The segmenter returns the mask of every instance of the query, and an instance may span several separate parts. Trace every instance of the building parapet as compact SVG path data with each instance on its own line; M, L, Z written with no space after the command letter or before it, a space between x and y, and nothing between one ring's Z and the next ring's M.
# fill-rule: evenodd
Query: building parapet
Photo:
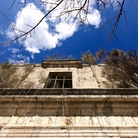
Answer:
M82 68L82 61L80 60L44 60L46 61L42 61L42 67L44 68L48 68L48 67L50 68L53 67L51 68L56 67L71 67Z

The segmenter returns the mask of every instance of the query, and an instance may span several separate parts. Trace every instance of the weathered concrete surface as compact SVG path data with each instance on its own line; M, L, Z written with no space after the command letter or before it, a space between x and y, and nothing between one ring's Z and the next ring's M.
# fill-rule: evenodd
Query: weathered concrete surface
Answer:
M14 101L5 102L1 102L0 108L1 108L0 112L1 116L7 116L5 115L14 116L30 115L33 116L37 115L44 116L64 116L62 115L71 116L105 116L103 115L112 116L137 116L138 112L138 104L136 101L132 103L130 101L126 101L120 102L122 101L116 103L113 101L101 101L103 102L97 101L84 101L76 101L77 99L74 101L70 101L65 99L58 101L54 101L46 100L40 101L38 100L34 101L31 99L29 100L28 98L28 101L22 101L19 103L18 101L12 102Z
M13 81L13 85L12 82L12 81L8 83L12 84L12 85L7 84L5 87L12 88L10 87L19 88L25 88L31 89L40 88L44 88L46 82L50 72L59 72L70 72L71 75L72 73L72 85L69 85L73 88L85 89L90 88L117 88L117 82L112 82L106 79L107 77L105 73L105 69L106 65L102 64L96 65L92 65L90 66L86 64L82 64L80 60L76 61L67 61L63 60L63 61L54 61L51 66L50 68L49 65L45 68L42 68L43 64L42 66L39 64L32 64L24 65L26 64L20 65L13 65L17 67L16 73L11 77L15 78L12 80L15 80L16 78L17 81ZM60 65L63 62L63 66L61 65L60 67ZM12 75L12 71L11 74L9 75ZM59 66L58 63L59 63L60 63Z
M95 88L98 88L99 87L94 75L93 71L92 71L91 67L83 67L82 69L78 69L77 71L78 79L78 85L79 83L78 87L81 88L93 88L91 87Z
M82 61L80 60L44 60L46 61L42 61L42 67L45 68L51 67L52 68L60 67L64 68L65 67L69 67L82 68Z
M67 128L68 126L69 128L76 127L74 128L81 127L81 128L88 127L95 127L93 128L100 127L120 127L124 128L131 127L138 127L138 118L133 116L134 117L126 116L76 116L61 116L39 116L13 116L11 117L0 117L0 125L4 125L4 127L41 127L63 127Z
M66 91L68 93L61 94L64 89L52 90L49 89L49 94L44 95L45 91L48 92L48 90L41 89L36 93L35 89L29 93L29 91L25 93L23 89L19 89L17 94L17 89L15 89L15 94L12 88L10 94L10 89L8 89L0 96L0 126L1 130L0 133L0 137L10 138L31 137L38 137L45 138L43 137L54 138L63 138L67 137L74 138L85 138L83 137L92 138L138 138L138 94L137 96L138 89L116 89L116 94L114 89L103 89L103 91L100 89L87 89L80 89L80 95L79 93L79 89L74 89ZM87 94L82 95L83 92ZM1 92L4 92L2 89ZM60 94L59 96L58 91Z
M112 138L119 137L125 137L123 138L130 137L128 138L137 137L138 135L138 119L135 117L117 117L111 116L109 117L105 116L99 117L101 116L88 117L90 116L80 117L82 116L76 117L42 117L38 116L28 117L16 117L14 116L10 118L9 117L1 118L1 125L3 122L4 126L1 129L0 136L7 137L58 137L82 137L80 138L89 137L101 137L99 138L108 137L114 137Z
M104 65L93 65L91 66L85 65L84 64L82 68L68 67L63 67L65 68L60 67L56 68L42 68L41 65L35 65L33 69L28 75L25 79L19 86L18 88L43 88L44 86L49 73L50 72L72 72L72 84L73 88L105 88L108 86L105 84L109 83L104 77L102 73L102 69L104 68ZM25 66L23 65L18 66L18 74L23 75Z
M47 138L82 138L137 138L137 133L138 129L136 128L129 128L129 132L127 128L117 128L107 127L103 128L99 127L91 128L92 127L86 128L66 128L60 127L62 128L56 127L49 128L43 127L27 127L19 128L17 127L11 128L10 127L5 129L3 134L1 134L1 137L19 138L23 137L27 138L30 137ZM24 129L24 131L21 130Z
M34 65L33 69L22 81L18 87L19 89L0 89L0 138L20 138L22 137L27 138L34 137L45 138L43 137L52 138L68 138L66 137L75 138L138 138L138 89L103 89L109 87L115 87L106 80L102 72L104 65L95 65L93 66L83 65L83 68L72 67L68 67L64 66L64 68L60 67L54 68L43 68L39 65ZM48 76L49 72L72 72L72 83L73 89L43 89ZM18 73L21 78L24 74L25 65L18 65Z

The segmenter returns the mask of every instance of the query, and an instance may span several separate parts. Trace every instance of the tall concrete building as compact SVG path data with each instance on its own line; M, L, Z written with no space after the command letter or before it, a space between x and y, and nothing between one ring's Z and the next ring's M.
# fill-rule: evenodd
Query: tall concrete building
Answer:
M29 65L29 72L25 65L18 65L16 74L18 74L16 77L20 76L20 82L16 81L14 82L19 84L14 88L1 88L0 91L0 137L5 138L18 138L22 137L27 138L33 137L38 138L138 138L138 89L120 89L110 82L105 78L102 71L105 65L94 65L90 66L81 64L83 63L79 60L56 60L50 61L43 61L41 65Z

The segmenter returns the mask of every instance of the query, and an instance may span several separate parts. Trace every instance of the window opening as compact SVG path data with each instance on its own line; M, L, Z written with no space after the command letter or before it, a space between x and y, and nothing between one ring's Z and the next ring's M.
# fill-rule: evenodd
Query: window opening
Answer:
M48 78L47 79L44 87L47 88L72 88L72 73L70 72L50 72Z

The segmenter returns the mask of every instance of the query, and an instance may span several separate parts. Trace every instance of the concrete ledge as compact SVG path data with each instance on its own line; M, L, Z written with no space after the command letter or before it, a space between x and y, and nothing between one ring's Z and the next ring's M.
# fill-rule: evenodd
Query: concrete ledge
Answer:
M85 95L87 96L83 95L75 96L76 95L72 95L64 96L66 95L56 96L48 95L44 96L40 95L23 95L25 96L21 95L15 96L16 95L12 95L8 96L1 96L0 99L1 103L3 101L8 102L12 101L13 102L20 101L24 102L22 101L42 101L40 102L49 101L57 101L61 102L62 100L69 101L76 101L80 102L80 101L84 102L89 101L108 101L106 102L113 101L117 102L120 101L133 102L137 102L138 100L138 95L127 95L121 96L115 95L117 96L111 95Z
M126 101L137 102L138 100L138 89L0 89L0 100L1 102L5 101L6 102L10 101L14 102L19 101L24 101L26 102L31 100L32 101L57 101L61 102L62 100L71 101L111 101Z
M38 127L24 128L26 127L22 128L19 127L15 128L6 128L0 133L0 137L37 137L46 138L44 137L51 138L68 138L66 137L75 138L86 138L84 137L90 138L94 137L95 138L115 138L137 138L138 136L138 132L137 134L138 129L137 127L135 128L130 128L126 127L125 130L123 127L119 128L119 127L114 128L110 127L103 127L105 128L99 127L88 127L90 128L84 127L80 128L82 127L74 128L76 127L70 128L66 127L68 128L61 129L61 127L49 128L44 128L40 126L40 127L36 128Z
M82 61L80 60L44 60L46 61L42 61L42 68L46 68L50 67L54 68L52 67L71 67L82 68Z
M16 89L7 88L3 89L0 89L0 94L1 96L8 95L6 96L13 95L17 95L15 96L20 95L18 96L25 95L23 96L28 95L36 95L34 96L39 95L37 96L44 95L138 95L138 89L100 89L102 88L98 89L46 89L48 88L44 89Z

